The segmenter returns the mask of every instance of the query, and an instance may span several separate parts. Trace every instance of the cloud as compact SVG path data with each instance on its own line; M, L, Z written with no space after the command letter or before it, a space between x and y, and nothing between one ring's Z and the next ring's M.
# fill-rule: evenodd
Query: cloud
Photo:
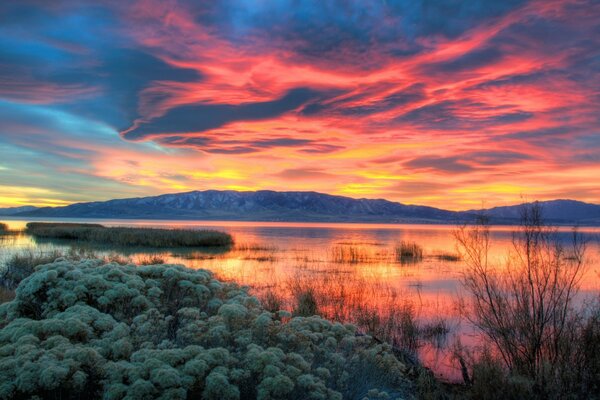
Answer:
M266 151L277 148L298 148L300 152L315 153L322 153L334 151L340 148L336 146L327 147L326 145L321 145L312 140L286 137L280 137L264 139L254 138L226 139L217 134L216 135L194 136L169 136L159 137L154 140L165 146L188 148L215 154L246 154Z
M329 173L324 170L316 168L294 168L292 169L286 169L277 173L272 175L281 178L295 180L322 179L331 179L337 177L333 174Z
M290 91L280 98L272 101L234 105L223 104L217 105L189 105L176 108L169 111L164 115L149 122L141 122L122 132L122 136L129 140L138 140L163 134L200 132L221 127L229 123L239 121L252 121L273 118L296 109L310 100L318 98L320 93L310 89L298 88Z
M135 2L5 2L0 13L0 133L0 172L14 164L24 169L22 175L12 170L11 187L22 187L16 180L44 186L58 201L88 189L97 179L107 199L130 191L145 194L203 188L230 189L312 189L334 193L376 197L387 196L409 202L463 208L484 188L488 202L509 202L524 187L540 196L569 193L575 198L598 201L586 182L598 173L597 145L600 69L599 3L591 0L513 1L357 1L178 1L139 0Z
M465 163L461 157L444 157L424 156L412 159L404 163L406 167L414 169L425 169L436 170L443 173L462 173L472 171L473 167Z

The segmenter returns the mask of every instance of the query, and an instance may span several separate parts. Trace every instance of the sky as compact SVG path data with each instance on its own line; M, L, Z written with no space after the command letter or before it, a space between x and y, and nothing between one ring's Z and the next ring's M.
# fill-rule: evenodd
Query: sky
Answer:
M457 210L519 203L523 198L541 200L568 198L600 204L600 1L594 0L395 0L353 0L89 1L19 1L0 3L0 207L27 205L56 206L79 202L212 189L253 190L310 190L353 197L379 198Z

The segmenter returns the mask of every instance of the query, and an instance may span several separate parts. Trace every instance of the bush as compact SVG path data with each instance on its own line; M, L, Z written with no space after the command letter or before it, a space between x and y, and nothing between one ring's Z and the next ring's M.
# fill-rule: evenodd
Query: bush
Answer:
M588 356L591 351L600 349L600 329L598 321L598 306L589 308L578 305L576 299L584 269L585 245L575 230L570 244L566 246L556 237L556 229L545 225L538 203L523 208L520 228L513 236L513 247L506 265L494 265L488 256L490 244L489 229L485 224L468 229L464 227L455 233L466 265L463 282L470 296L466 315L483 336L491 350L484 360L473 365L474 391L483 395L485 389L494 392L496 387L505 389L507 398L537 398L541 399L582 398L595 398L599 372L598 355Z
M22 399L34 397L71 399L82 398L130 399L145 398L183 399L190 398L215 399L362 399L370 394L388 392L395 398L414 398L412 384L406 377L407 367L395 358L389 346L375 343L370 337L357 335L354 327L326 321L318 317L282 319L280 315L265 311L256 299L238 286L217 281L209 271L188 269L174 265L142 266L105 264L100 260L73 262L59 260L52 264L41 266L18 286L15 299L0 306L0 399Z
M0 233L4 233L9 231L8 225L5 223L0 223Z
M150 228L105 227L97 224L46 223L28 223L26 229L27 233L37 238L64 239L93 242L121 246L144 246L160 248L165 247L200 247L229 246L233 244L232 236L223 232L207 230L156 229Z

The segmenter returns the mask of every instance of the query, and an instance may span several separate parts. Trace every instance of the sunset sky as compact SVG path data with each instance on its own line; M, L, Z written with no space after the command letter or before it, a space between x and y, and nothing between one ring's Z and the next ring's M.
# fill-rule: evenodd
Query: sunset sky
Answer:
M260 190L311 190L354 197L380 198L457 210L518 203L521 197L543 200L565 197L600 204L600 1L591 0L496 1L421 0L323 1L312 0L138 1L3 1L0 5L0 207L26 205L62 205L76 202L211 189Z

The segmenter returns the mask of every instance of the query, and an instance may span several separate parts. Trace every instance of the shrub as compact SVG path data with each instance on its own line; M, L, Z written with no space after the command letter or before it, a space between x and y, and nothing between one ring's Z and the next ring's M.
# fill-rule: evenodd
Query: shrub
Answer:
M233 244L233 238L229 234L222 232L207 230L156 229L150 228L106 227L101 225L93 224L47 223L28 223L26 229L27 233L37 238L64 239L93 242L121 246L145 246L158 248L163 247L198 247L229 246Z
M567 246L558 240L555 229L544 224L540 206L535 204L523 208L520 230L513 234L513 248L506 265L501 266L493 265L488 255L490 245L489 228L485 224L468 229L464 227L455 233L466 264L463 282L470 296L466 316L481 332L491 349L487 357L473 366L474 391L483 393L483 388L503 387L514 391L514 398L541 398L546 399L572 397L588 398L594 393L589 387L594 386L588 378L598 379L598 358L585 357L591 350L600 346L597 322L584 307L578 306L575 301L584 268L585 245L574 230L571 244ZM586 332L591 332L590 341L586 341Z
M318 317L282 319L262 308L257 300L240 287L215 280L210 272L173 265L143 266L104 264L100 259L78 262L60 261L40 267L19 286L14 300L0 306L0 399L21 399L34 397L71 399L82 398L135 399L139 398L268 399L322 399L363 398L370 394L387 392L403 398L414 398L412 383L406 377L407 367L395 358L389 346L375 343L369 336L357 336L353 326L329 322Z
M0 221L0 233L4 233L9 231L8 225L5 223L1 223Z

